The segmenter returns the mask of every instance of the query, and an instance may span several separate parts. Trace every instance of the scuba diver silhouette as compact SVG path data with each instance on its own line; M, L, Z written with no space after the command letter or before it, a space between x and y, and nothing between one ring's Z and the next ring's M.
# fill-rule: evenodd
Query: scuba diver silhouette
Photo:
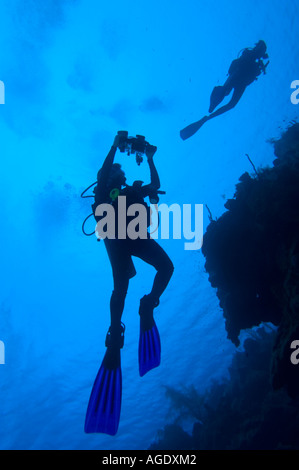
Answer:
M105 237L104 241L112 269L114 285L110 301L110 311L111 323L106 338L105 345L107 349L92 390L87 411L85 423L85 432L99 432L115 435L117 431L120 417L122 386L120 351L124 344L124 335L125 327L121 320L130 279L137 274L131 256L135 256L156 268L156 273L151 291L140 300L139 313L140 317L139 358L139 372L141 376L160 364L161 349L159 333L153 315L154 308L158 306L160 297L168 285L174 269L172 262L166 253L155 240L151 238L148 229L150 222L150 208L143 199L148 196L155 205L159 199L158 194L164 194L160 189L160 180L153 159L157 148L143 141L142 148L142 153L146 155L150 171L151 183L144 186L141 181L135 181L132 186L126 185L126 179L125 174L120 165L113 162L118 147L120 151L125 151L128 140L126 131L120 131L116 136L112 146L97 176L97 185L94 190L95 201L92 207L95 219L98 223L102 218L97 209L104 204L112 205L115 211L115 219L116 223L115 238ZM139 204L146 209L145 237L131 239L126 231L126 237L120 237L118 231L120 206L119 201L120 196L125 196L126 206L122 209L128 214L128 208L133 204ZM130 138L136 147L140 149L140 139ZM140 158L140 153L136 152L136 160ZM128 225L128 216L124 224Z
M263 71L265 75L269 60L265 65L262 59L267 59L268 55L266 52L267 47L264 41L262 40L256 43L254 48L245 48L242 52L241 56L236 59L232 62L228 71L228 77L223 86L215 86L210 97L210 102L209 113L213 113L208 116L205 116L201 119L189 125L180 131L180 135L183 140L185 140L195 134L202 126L207 121L228 111L236 106L243 94L247 86L254 82ZM224 98L230 94L233 89L234 91L231 100L225 105L213 112L216 107L222 102Z

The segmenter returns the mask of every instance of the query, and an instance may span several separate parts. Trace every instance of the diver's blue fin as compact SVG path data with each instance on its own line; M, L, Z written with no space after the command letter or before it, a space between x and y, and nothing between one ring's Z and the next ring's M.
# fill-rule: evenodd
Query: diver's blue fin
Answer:
M189 138L195 134L209 118L208 116L204 116L201 120L195 122L189 125L180 131L180 137L183 139L181 140L185 140Z
M108 349L105 355L101 366L96 377L89 400L85 423L85 433L103 433L113 435L117 433L120 418L122 391L122 378L120 356L120 350L113 352L115 356L112 360L111 355L112 351Z
M147 300L147 295L141 301L139 313L140 315L140 331L138 355L139 359L139 373L141 377L154 368L159 367L161 360L161 345L159 332L153 316L153 306L145 305Z
M161 346L159 332L156 325L155 321L153 319L153 327L149 330L142 330L142 327L140 327L139 352L139 373L141 377L154 368L159 367L161 360Z
M122 383L121 360L120 348L123 346L123 335L124 329L123 327L121 339L122 343L114 344L110 341L110 330L109 330L106 341L107 350L97 375L92 389L86 414L85 425L84 429L86 433L104 433L114 436L117 432L120 418L122 394Z

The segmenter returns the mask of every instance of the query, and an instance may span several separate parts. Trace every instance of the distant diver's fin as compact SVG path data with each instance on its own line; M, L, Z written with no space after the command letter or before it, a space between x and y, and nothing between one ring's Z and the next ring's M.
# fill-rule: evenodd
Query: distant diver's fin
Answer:
M106 341L107 350L103 359L102 363L95 380L91 393L87 410L84 429L86 433L104 433L114 436L117 432L120 418L122 395L122 383L121 360L120 348L123 346L123 338L124 326L122 326L122 344L110 344L109 330Z
M189 125L180 131L180 137L183 139L181 140L185 140L189 138L195 134L209 118L208 116L204 116L201 120L195 122Z
M154 368L159 367L161 360L161 345L159 332L153 316L153 310L156 305L151 304L148 300L149 296L145 296L141 299L139 312L140 316L140 331L138 355L139 355L139 373L141 377Z

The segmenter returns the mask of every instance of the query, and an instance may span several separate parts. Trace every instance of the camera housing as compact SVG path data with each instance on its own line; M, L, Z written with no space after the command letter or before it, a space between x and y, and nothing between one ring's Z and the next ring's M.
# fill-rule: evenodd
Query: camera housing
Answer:
M128 155L135 154L136 156L136 162L139 166L143 160L143 155L145 154L147 146L150 144L146 141L144 136L140 135L136 135L136 137L129 137L127 131L117 131L120 138L118 147L121 152L127 152Z

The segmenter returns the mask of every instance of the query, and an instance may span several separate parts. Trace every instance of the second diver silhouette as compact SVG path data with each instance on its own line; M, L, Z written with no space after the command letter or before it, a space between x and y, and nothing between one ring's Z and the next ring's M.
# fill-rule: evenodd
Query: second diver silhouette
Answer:
M202 126L207 121L228 111L236 106L243 94L247 86L254 82L262 72L265 74L269 61L265 65L262 59L267 59L268 55L266 52L267 47L264 41L262 40L256 43L254 48L245 48L242 52L241 56L233 61L230 66L228 73L229 76L223 86L215 86L210 97L210 104L209 111L210 115L205 116L199 120L189 125L180 131L180 135L183 140L186 140L196 133ZM216 107L222 102L224 98L230 94L233 89L234 91L231 100L225 105L213 112Z
M113 163L117 148L123 152L128 140L126 131L120 131L115 138L112 146L98 174L96 186L94 190L95 201L92 207L95 218L98 223L102 219L97 209L101 204L111 204L115 210L115 219L116 223L115 238L105 237L104 241L112 269L114 286L110 301L110 311L111 323L106 338L105 345L107 349L92 389L85 420L85 432L90 433L94 432L115 435L118 429L121 408L122 390L121 356L120 351L124 344L124 337L125 327L121 320L130 278L135 276L136 272L131 256L137 257L156 268L156 273L151 291L141 299L139 308L140 322L139 353L139 372L141 376L160 364L161 347L159 333L153 315L154 308L158 306L160 297L169 283L174 268L172 262L166 253L155 240L151 238L148 232L150 212L150 208L143 199L148 196L155 205L158 201L160 182L153 158L157 148L144 141L142 152L146 155L150 171L151 183L144 186L141 181L135 181L132 186L127 186L125 174L118 163ZM133 204L141 204L146 208L145 227L145 237L135 238L118 236L118 228L125 228L127 232L129 216L126 220L126 227L118 227L121 218L119 200L119 196L125 196L125 204L124 211L129 215L128 208ZM136 141L136 149L140 143L137 138L129 138Z

